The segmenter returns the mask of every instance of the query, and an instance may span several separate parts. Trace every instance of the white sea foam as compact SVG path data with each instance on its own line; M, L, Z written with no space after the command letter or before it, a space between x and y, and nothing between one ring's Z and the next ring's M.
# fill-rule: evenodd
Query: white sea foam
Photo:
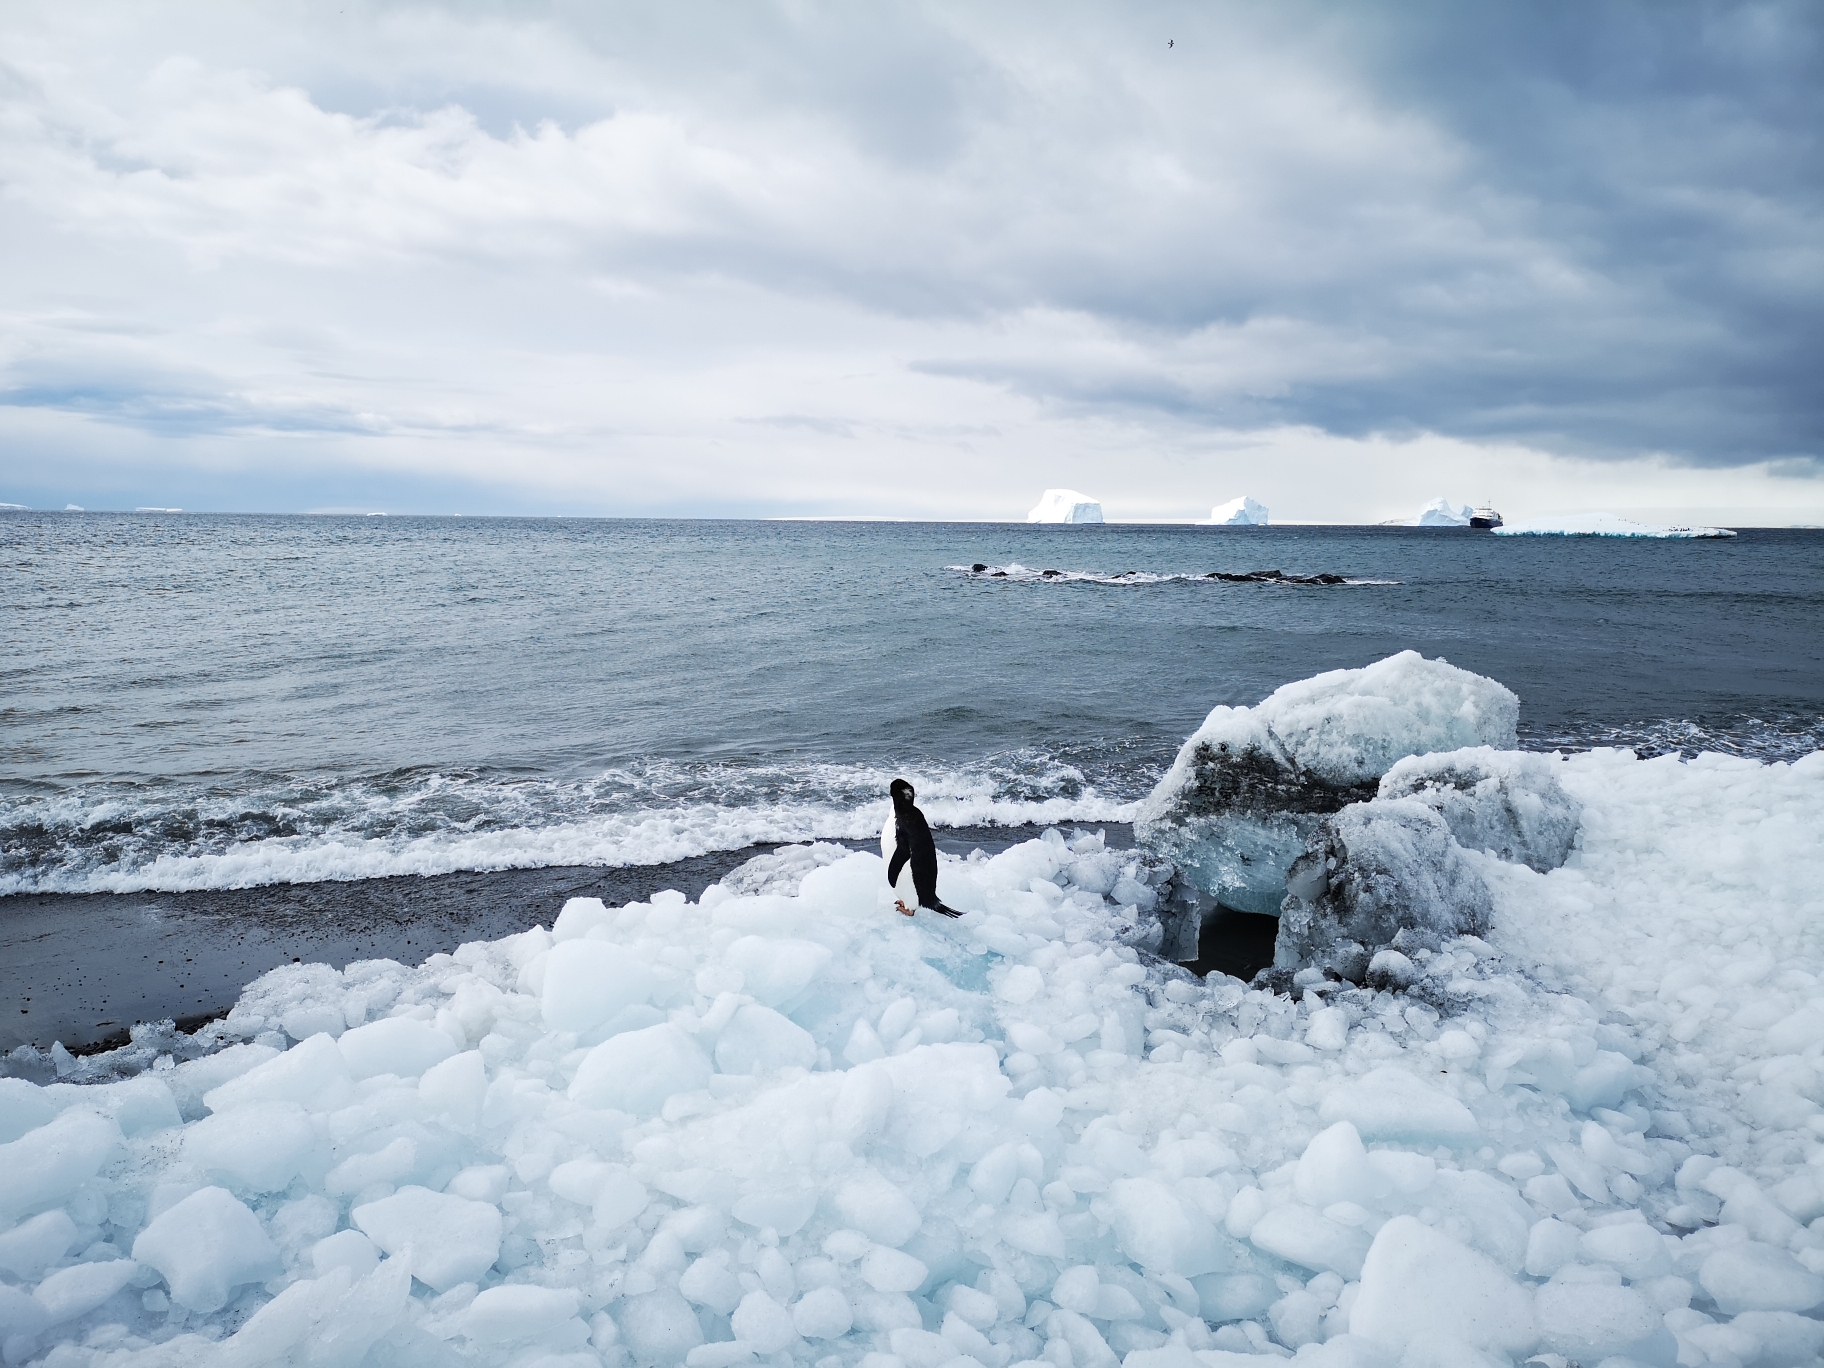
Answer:
M1099 788L1074 767L1034 755L1015 755L955 768L810 765L789 771L650 763L584 783L549 780L487 781L431 773L399 788L353 781L310 793L160 797L143 793L71 794L16 803L4 815L13 837L15 866L0 874L0 893L182 891L509 868L650 865L763 843L866 838L877 833L888 809L885 785L900 773L913 780L930 820L941 826L1016 826L1030 823L1125 822L1152 775L1143 764L1134 777L1132 794ZM30 839L43 846L27 860L19 854Z

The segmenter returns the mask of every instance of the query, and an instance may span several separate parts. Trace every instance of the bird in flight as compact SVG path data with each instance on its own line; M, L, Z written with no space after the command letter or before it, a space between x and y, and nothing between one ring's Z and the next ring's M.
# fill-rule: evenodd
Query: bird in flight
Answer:
M1168 49L1175 47L1175 40L1171 39L1168 39Z

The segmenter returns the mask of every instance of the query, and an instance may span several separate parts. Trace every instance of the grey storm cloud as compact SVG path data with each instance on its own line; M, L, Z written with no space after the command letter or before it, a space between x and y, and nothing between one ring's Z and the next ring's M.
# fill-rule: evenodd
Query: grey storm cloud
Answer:
M0 43L3 209L15 237L44 246L30 284L16 264L2 278L14 341L0 357L0 401L140 424L236 426L292 412L301 431L541 430L490 377L647 368L626 386L652 405L675 376L680 414L721 377L801 351L801 380L853 351L908 378L981 386L1059 414L1211 432L1290 425L1353 438L1428 433L1597 461L1659 456L1696 468L1778 463L1789 474L1824 472L1824 164L1824 14L1814 2L1593 4L738 5L412 5L35 8ZM810 380L790 393L731 398L728 430L842 437L913 422L905 413L819 410ZM102 307L144 313L185 340L132 382L113 374L66 319ZM626 431L670 421L654 412L553 416L551 431ZM437 376L481 353L470 417L430 393ZM307 355L247 319L341 340ZM943 415L943 422L984 431L1004 414Z

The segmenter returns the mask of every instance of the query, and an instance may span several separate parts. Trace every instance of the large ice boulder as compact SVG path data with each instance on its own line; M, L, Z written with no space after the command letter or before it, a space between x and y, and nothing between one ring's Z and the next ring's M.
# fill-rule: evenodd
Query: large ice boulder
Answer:
M1027 515L1028 523L1069 524L1099 524L1105 522L1102 506L1098 500L1070 489L1046 489L1038 504Z
M153 1219L138 1236L132 1247L132 1258L155 1269L166 1281L171 1300L191 1312L213 1312L226 1304L233 1290L248 1283L263 1282L282 1271L279 1254L255 1213L221 1187L204 1187L181 1200Z
M1229 526L1266 526L1269 522L1269 509L1250 497L1245 495L1212 508L1209 522L1214 525Z
M1422 508L1414 520L1413 525L1419 527L1467 527L1473 512L1469 505L1454 505L1442 496L1433 500Z
M1374 953L1408 932L1402 943L1433 946L1459 935L1481 935L1488 930L1494 905L1487 884L1466 858L1442 816L1417 799L1405 798L1354 804L1329 819L1289 871L1275 949L1275 968L1315 967L1332 969L1348 980L1362 981Z
M1145 847L1176 862L1184 879L1214 902L1239 911L1276 914L1286 893L1285 874L1326 815L1375 796L1379 779L1405 756L1477 746L1513 747L1519 701L1504 685L1408 650L1360 669L1334 671L1284 686L1254 707L1217 707L1182 747L1170 770L1138 808L1134 834Z
M1396 763L1380 780L1379 798L1413 798L1438 812L1458 844L1545 872L1562 866L1573 849L1581 822L1582 804L1565 792L1556 774L1556 761L1543 755L1478 747L1445 753L1409 757Z

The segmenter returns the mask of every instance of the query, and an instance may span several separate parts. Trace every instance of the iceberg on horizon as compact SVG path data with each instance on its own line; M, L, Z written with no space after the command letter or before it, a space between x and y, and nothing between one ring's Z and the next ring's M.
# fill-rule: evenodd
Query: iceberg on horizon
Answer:
M1038 505L1027 514L1028 523L1065 524L1102 524L1105 520L1101 503L1096 499L1071 489L1046 489Z
M1735 537L1736 533L1730 529L1702 526L1660 526L1638 523L1611 513L1551 515L1510 523L1494 530L1496 535L1509 536L1599 536L1637 538L1682 539Z
M1419 527L1468 527L1472 514L1472 507L1468 505L1455 505L1443 497L1438 497L1423 507L1411 525Z
M1244 495L1224 504L1213 507L1209 520L1209 524L1224 526L1265 526L1269 524L1269 509L1250 497Z

